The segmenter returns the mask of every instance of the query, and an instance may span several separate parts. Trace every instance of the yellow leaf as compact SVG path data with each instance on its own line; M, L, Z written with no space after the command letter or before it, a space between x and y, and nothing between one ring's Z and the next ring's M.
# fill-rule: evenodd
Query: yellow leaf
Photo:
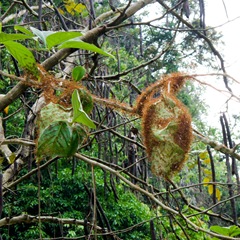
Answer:
M204 171L205 175L210 175L211 177L212 173L210 170L206 169L202 170Z
M210 164L210 158L208 158L204 160L203 163L208 164Z
M16 158L16 156L13 152L9 157L9 163L12 164L13 164Z
M8 114L9 108L9 106L7 106L4 110L5 114Z
M58 8L59 13L62 15L64 15L64 11L60 8Z
M213 185L209 185L208 187L208 191L209 195L212 195L213 193Z
M73 10L73 6L71 5L66 4L65 7L68 13L72 14Z
M73 0L65 0L64 2L66 10L68 10L66 11L72 15L74 15L76 13L81 13L84 9L85 11L86 7L85 5L81 3L77 3Z
M84 9L85 11L85 7L86 8L84 4L81 3L77 4L74 8L74 9L77 13L81 13Z
M204 186L206 186L209 184L206 184L210 182L210 179L207 177L206 176L203 180Z
M221 198L221 192L217 187L216 189L216 196L218 200L219 202Z
M72 14L73 16L73 10L76 4L73 0L65 0L64 3L65 3L65 7L68 13Z
M201 152L199 155L200 159L202 159L202 160L207 158L208 156L208 152L204 151L206 152Z

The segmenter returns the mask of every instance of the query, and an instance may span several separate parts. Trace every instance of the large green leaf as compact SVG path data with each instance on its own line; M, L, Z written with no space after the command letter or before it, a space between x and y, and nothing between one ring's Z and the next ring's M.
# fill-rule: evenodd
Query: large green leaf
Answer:
M71 128L67 122L63 121L59 121L53 123L43 131L43 132L40 136L38 143L37 154L39 156L45 156L43 155L50 156L69 157L71 156L77 151L78 145L80 141L80 136L78 133L77 129L75 129Z
M212 231L225 236L229 236L229 229L227 228L216 225L215 226L211 226L210 229Z
M22 26L16 25L15 27L14 25L14 30L20 31L21 32L29 36L33 37L34 36L32 32L26 28Z
M46 39L47 47L50 49L54 46L58 45L70 39L71 39L82 36L82 33L78 32L56 32L54 33L53 33L47 36Z
M78 90L74 90L73 95L72 93L72 98L73 116L73 122L76 122L81 123L91 128L96 128L96 126L92 121L87 114L83 109L83 108L80 97Z
M19 40L28 39L32 37L32 36L27 35L23 34L9 34L1 32L0 35L0 43L3 43L7 41Z
M17 60L21 67L25 68L26 69L36 76L38 76L38 71L35 59L31 51L21 44L16 42L10 41L5 41L7 42L3 42L3 43L14 58Z
M47 43L46 40L47 36L51 35L52 34L56 32L52 31L41 31L33 27L30 27L30 28L34 35L35 35L39 38L41 39L44 44L45 47L47 47Z
M77 48L87 50L101 54L105 56L111 57L115 59L115 57L111 54L108 53L97 47L93 44L91 44L81 41L69 41L65 42L59 46L59 49L66 48Z

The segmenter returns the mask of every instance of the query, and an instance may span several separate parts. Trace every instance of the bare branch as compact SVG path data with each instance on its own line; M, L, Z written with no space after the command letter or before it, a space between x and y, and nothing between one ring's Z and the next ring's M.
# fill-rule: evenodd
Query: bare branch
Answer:
M21 215L10 218L7 217L0 220L0 227L8 225L13 225L23 223L29 223L27 224L34 223L38 223L39 221L39 216L36 216L24 214L22 215ZM41 216L40 218L41 222L60 223L64 224L81 225L83 226L84 224L84 220L80 220L68 218L61 218L50 216ZM102 231L102 228L98 226L96 226L96 228L98 231ZM92 226L92 224L88 222L87 224L90 226Z

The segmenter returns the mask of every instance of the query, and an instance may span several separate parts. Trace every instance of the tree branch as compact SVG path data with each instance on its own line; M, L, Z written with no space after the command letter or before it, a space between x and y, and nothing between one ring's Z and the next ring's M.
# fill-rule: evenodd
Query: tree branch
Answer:
M125 183L131 188L141 193L146 196L154 202L164 210L171 213L172 214L176 215L180 215L186 222L188 224L192 227L194 231L201 231L212 236L217 237L221 239L236 239L234 238L225 236L214 233L202 228L198 226L194 223L186 216L179 212L169 207L164 204L151 193L137 185L134 184L123 176L117 171L105 165L98 162L92 160L80 154L76 153L75 155L77 158L82 160L91 165L97 166L113 174L123 181Z
M38 223L39 221L39 216L36 216L24 214L22 215L21 215L10 218L7 217L0 220L0 227L8 225L13 225L23 223L27 223L29 224L34 223ZM60 223L65 224L80 225L84 226L84 220L80 220L68 218L61 218L50 216L40 216L40 218L41 222ZM98 226L96 226L96 228L98 231L102 231L102 228ZM92 224L90 222L86 223L90 226L92 226Z
M236 149L234 148L230 149L228 148L224 145L220 143L207 138L207 137L204 136L194 130L193 133L193 135L199 139L201 141L206 144L207 144L216 150L222 152L222 153L232 155L230 156L234 157L240 161L240 155L235 152Z

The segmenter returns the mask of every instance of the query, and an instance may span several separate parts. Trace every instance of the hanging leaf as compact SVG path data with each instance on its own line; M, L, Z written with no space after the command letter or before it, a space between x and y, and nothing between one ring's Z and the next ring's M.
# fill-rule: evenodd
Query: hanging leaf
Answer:
M21 67L25 68L26 69L32 73L33 75L37 77L38 75L38 70L35 59L31 51L26 48L26 47L19 43L11 41L6 41L8 42L3 42L3 43L13 57L17 60Z
M0 35L0 43L3 43L7 41L21 40L26 39L32 38L32 36L30 36L22 34L9 34L1 32Z
M43 131L38 141L37 154L39 156L50 156L69 157L73 155L77 150L79 143L83 141L83 136L80 134L76 128L71 128L67 122L63 121L59 121L53 123Z
M208 186L207 182L208 184L210 182L210 179L207 177L206 176L203 180L204 186Z
M213 193L213 185L211 184L209 185L208 186L208 191L209 195L212 195Z
M96 126L92 121L87 114L83 109L83 108L80 97L79 92L76 90L75 89L72 95L72 99L73 115L73 120L71 121L81 123L91 128L96 128Z
M85 68L81 66L78 66L74 68L72 72L72 76L75 81L78 81L82 79L86 72Z
M26 28L22 26L16 25L14 26L14 30L21 32L32 37L34 36L32 32Z
M216 197L218 200L219 202L221 199L221 192L217 187L216 190Z
M47 43L46 40L47 36L51 35L52 34L56 32L52 31L41 31L33 27L30 27L30 28L34 35L36 35L43 43L45 47L47 47Z
M51 34L46 37L46 44L48 48L49 49L50 49L54 46L58 45L70 39L71 39L82 36L82 33L78 32L56 32Z
M91 44L78 40L80 41L69 41L65 42L59 46L59 49L66 48L75 48L82 49L94 52L101 54L105 56L111 57L115 59L115 57L111 54L108 53L97 47L93 44Z

